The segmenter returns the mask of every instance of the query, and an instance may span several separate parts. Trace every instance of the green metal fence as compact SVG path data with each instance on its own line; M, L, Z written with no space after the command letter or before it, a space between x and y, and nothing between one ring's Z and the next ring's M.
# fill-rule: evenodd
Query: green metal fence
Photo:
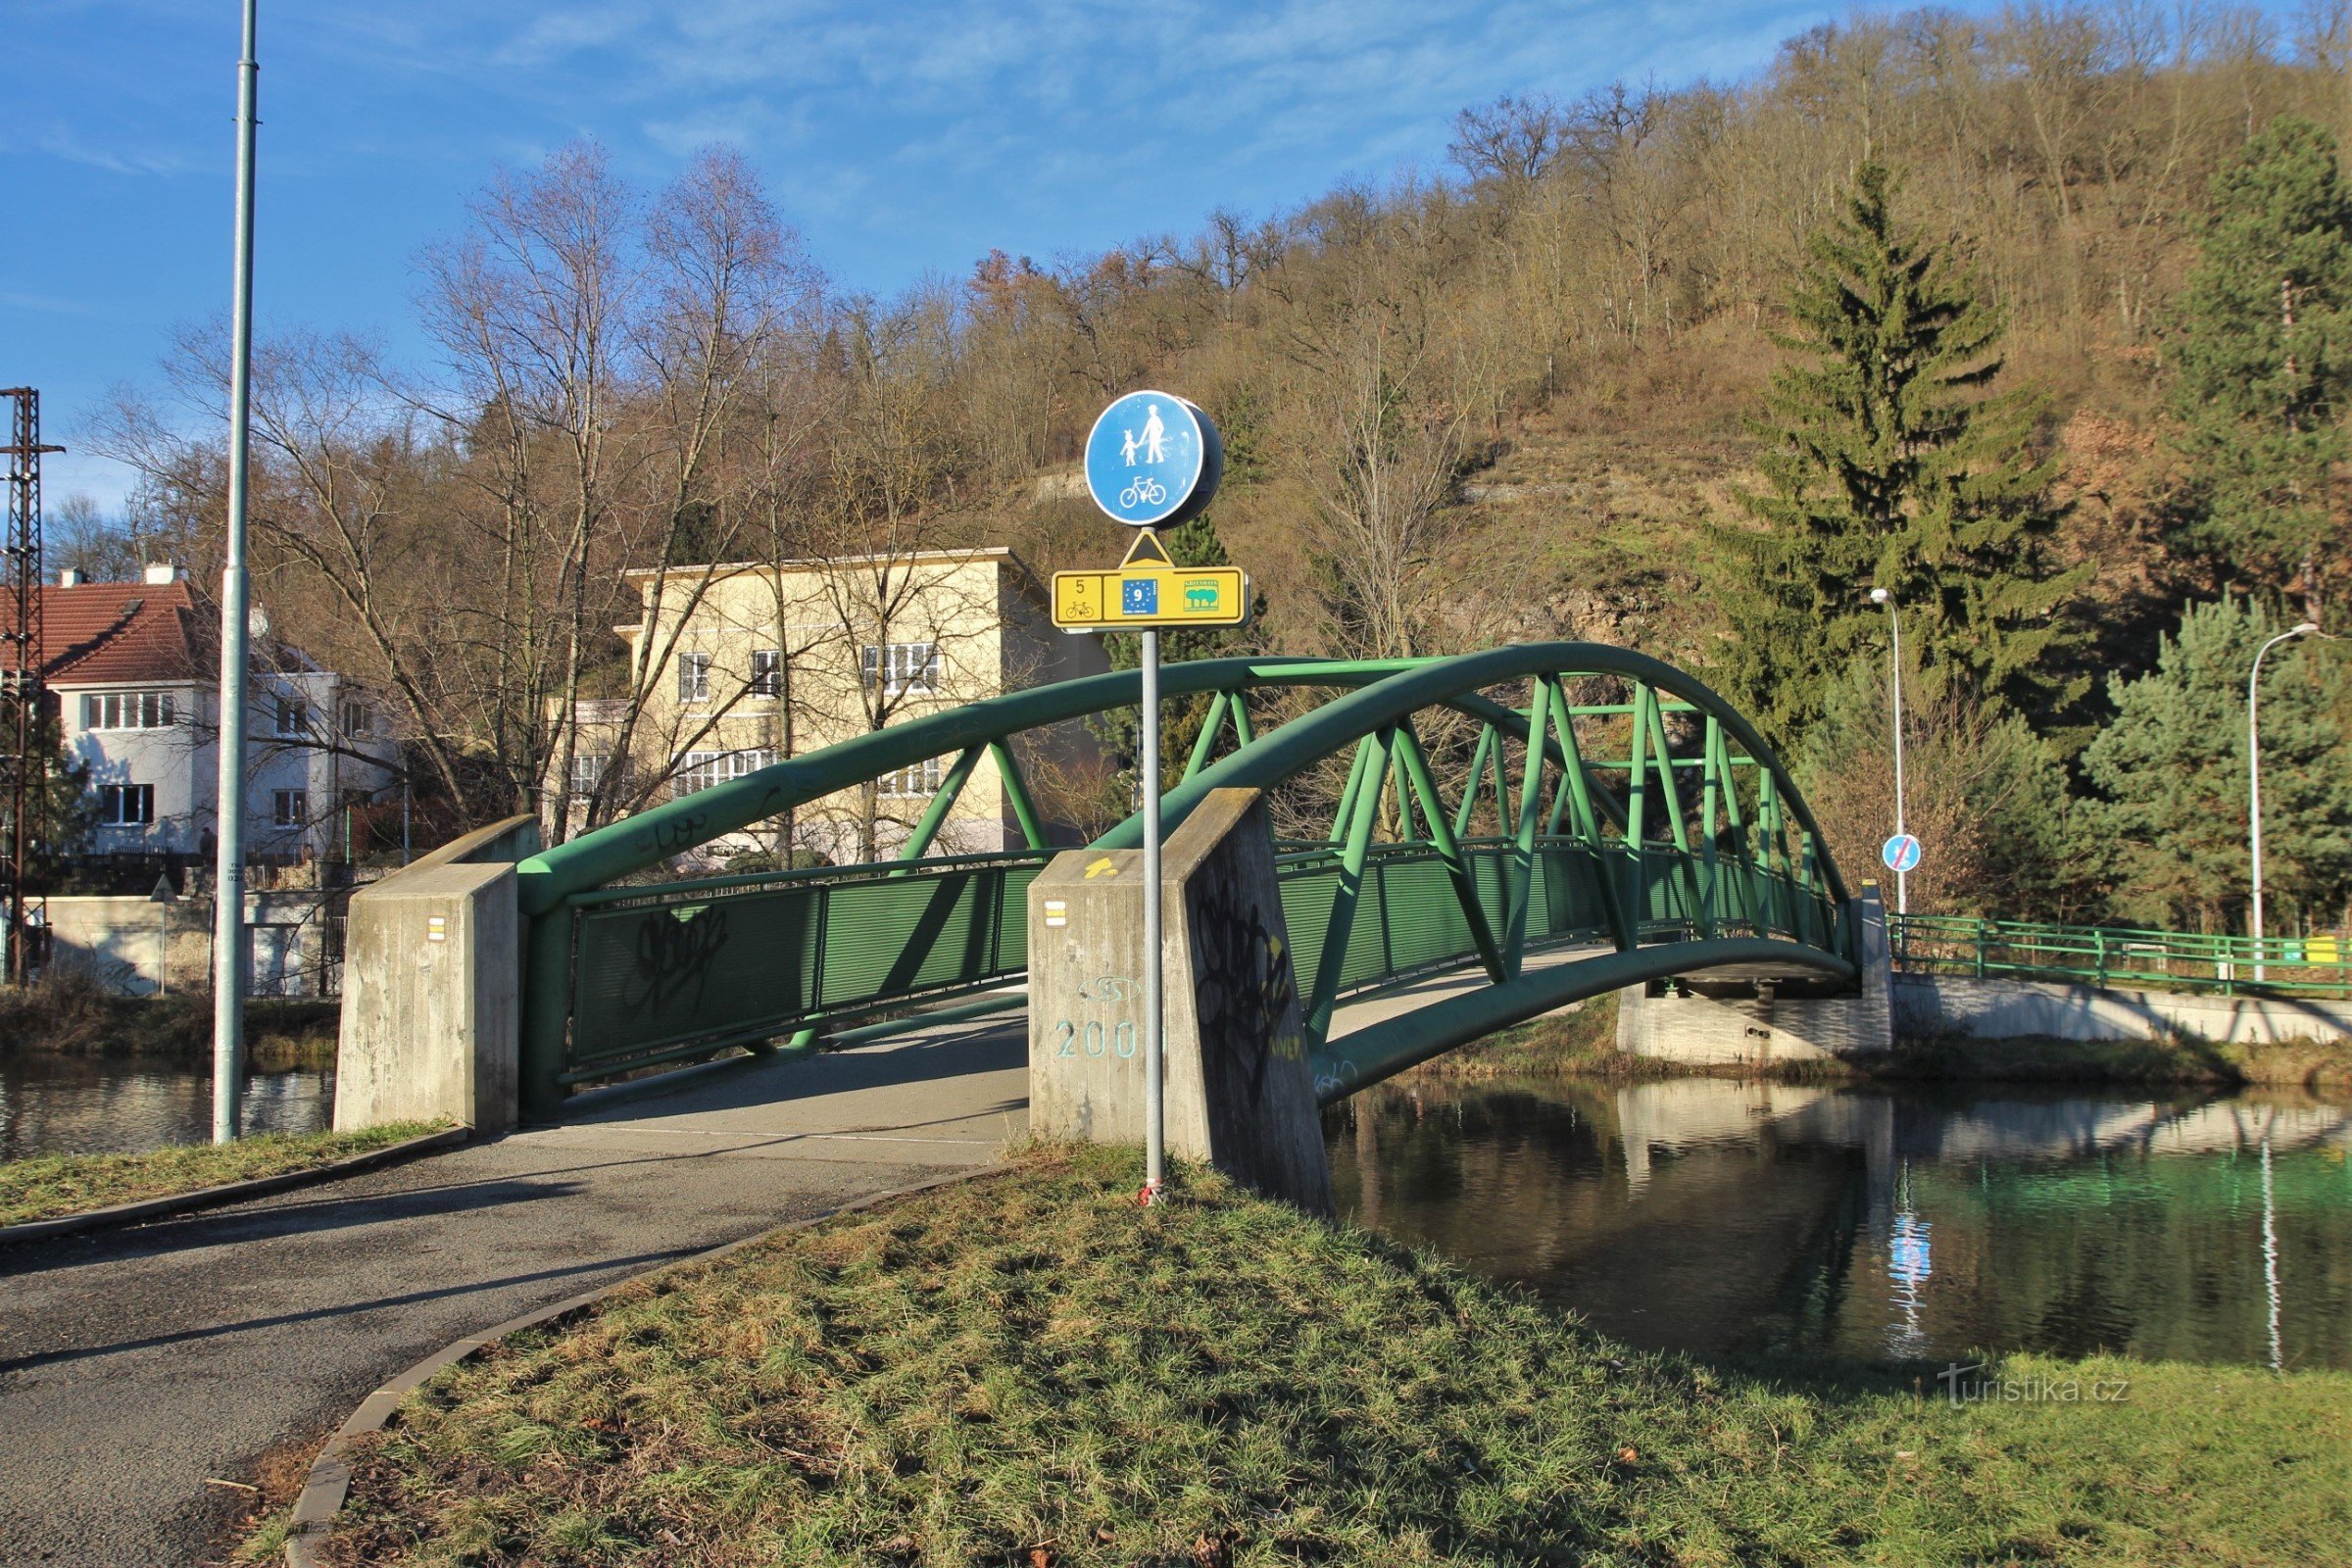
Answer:
M2102 987L2134 987L2212 994L2352 1000L2352 940L2329 935L2253 938L2134 928L2076 926L1926 915L1890 915L1889 924L1895 968L1906 972L2061 981Z
M1014 981L1026 973L1026 894L1047 857L1040 852L956 858L921 866L919 875L904 865L782 873L601 891L565 901L574 928L571 1031L564 1084L593 1081L653 1064L842 1024L894 1008L926 1004Z

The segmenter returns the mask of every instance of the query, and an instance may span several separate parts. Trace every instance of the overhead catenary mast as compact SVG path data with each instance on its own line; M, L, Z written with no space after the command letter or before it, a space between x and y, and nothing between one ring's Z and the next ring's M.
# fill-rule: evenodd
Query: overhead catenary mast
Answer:
M0 823L0 899L5 899L7 980L21 985L31 978L24 907L24 870L34 835L34 809L47 769L44 756L45 708L42 599L43 556L40 458L65 448L40 442L39 391L27 386L0 390L13 403L7 469L6 560L0 563L0 635L10 656L0 677L0 746L4 746L6 823Z

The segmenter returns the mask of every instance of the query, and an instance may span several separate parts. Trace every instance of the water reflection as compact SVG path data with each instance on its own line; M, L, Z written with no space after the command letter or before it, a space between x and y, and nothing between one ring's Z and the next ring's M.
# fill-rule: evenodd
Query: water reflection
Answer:
M0 1161L47 1153L129 1152L209 1140L211 1131L211 1075L209 1069L184 1066L170 1058L74 1056L43 1052L0 1052ZM333 1073L330 1068L248 1074L240 1120L246 1132L302 1132L324 1128L331 1120Z
M1937 1360L2013 1348L2076 1355L2108 1348L2157 1358L2352 1368L2352 1106L2293 1095L2053 1095L2022 1089L1895 1091L1686 1079L1613 1089L1536 1082L1375 1089L1332 1114L1333 1178L1344 1209L1376 1231L1437 1248L1488 1276L1521 1282L1635 1343L1710 1351L1803 1348L1855 1356Z

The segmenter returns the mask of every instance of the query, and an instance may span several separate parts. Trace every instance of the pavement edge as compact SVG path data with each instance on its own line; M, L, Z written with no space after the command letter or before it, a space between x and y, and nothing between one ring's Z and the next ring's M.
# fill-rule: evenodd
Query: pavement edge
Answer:
M1010 1161L1000 1162L871 1195L813 1215L773 1226L684 1258L671 1260L506 1321L475 1335L458 1339L404 1370L368 1395L322 1446L295 1502L284 1551L285 1568L326 1568L321 1552L347 1494L352 1469L346 1455L355 1440L380 1430L403 1398L446 1367L466 1359L513 1334L559 1320L592 1307L615 1291L669 1270L707 1264L766 1240L951 1186L1000 1176L1014 1168Z
M466 1142L474 1135L470 1127L457 1126L356 1154L324 1165L95 1209L50 1219L0 1226L0 1246L40 1240L210 1208L330 1181Z

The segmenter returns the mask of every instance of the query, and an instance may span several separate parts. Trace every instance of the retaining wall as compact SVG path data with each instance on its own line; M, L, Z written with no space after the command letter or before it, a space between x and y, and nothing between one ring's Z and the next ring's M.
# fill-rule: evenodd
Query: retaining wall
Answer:
M1981 1039L2034 1037L2093 1041L2185 1037L2220 1044L2255 1044L2290 1039L2352 1039L2352 1003L2095 988L2053 982L1899 973L1892 976L1895 1026L1906 1035L1952 1034Z

